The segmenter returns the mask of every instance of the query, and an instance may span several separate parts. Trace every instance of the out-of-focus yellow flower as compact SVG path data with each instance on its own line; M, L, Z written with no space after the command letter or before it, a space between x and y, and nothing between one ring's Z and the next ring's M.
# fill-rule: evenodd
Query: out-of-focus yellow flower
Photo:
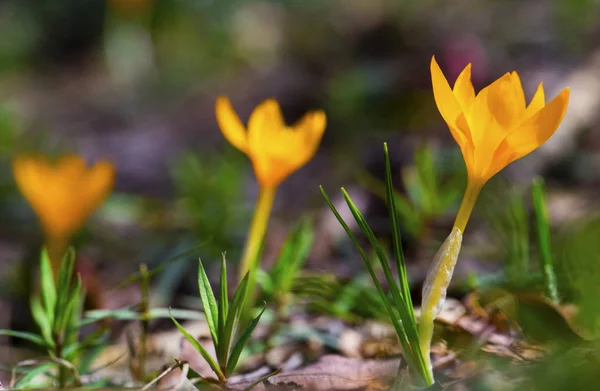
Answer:
M19 156L13 162L13 170L16 183L20 191L32 207L37 215L49 241L67 241L80 228L84 225L87 219L101 204L110 192L114 183L114 167L108 161L99 161L89 169L81 157L73 155L65 155L52 164L47 158L39 156Z
M216 115L218 123L224 135L231 144L244 153L251 159L258 182L264 188L275 188L289 175L307 163L315 155L326 126L326 114L321 110L308 112L298 122L291 126L285 124L279 105L276 100L270 99L263 102L255 108L249 119L247 130L243 125L227 97L221 96L216 100Z
M566 111L569 98L569 88L564 89L549 103L545 104L544 90L541 82L529 105L527 105L519 75L515 72L507 73L482 90L476 95L471 80L471 64L467 65L458 77L452 89L434 58L430 62L434 97L438 108L460 148L468 170L469 180L483 184L510 163L532 152L551 137L559 125Z

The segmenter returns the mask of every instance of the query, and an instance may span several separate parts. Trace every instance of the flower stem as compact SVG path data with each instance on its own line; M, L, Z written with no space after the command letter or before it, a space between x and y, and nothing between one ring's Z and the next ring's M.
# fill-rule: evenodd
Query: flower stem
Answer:
M48 236L46 243L46 247L52 270L55 282L58 282L59 273L62 263L64 257L68 249L69 245L68 240L60 237L56 237Z
M463 233L470 217L475 204L481 190L483 186L482 182L469 180L460 206L455 220L454 227L458 228Z
M267 230L268 223L271 212L276 191L276 187L271 188L261 188L259 194L255 208L249 232L241 260L241 264L239 278L240 282L248 271L254 272L258 264L259 255L262 243Z
M462 242L462 234L469 219L483 184L477 182L469 181L456 217L454 225L450 234L439 249L434 258L423 286L421 313L419 324L419 342L422 353L431 374L432 368L430 354L430 349L434 328L434 321L441 310L446 297L447 289L450 283L460 251Z

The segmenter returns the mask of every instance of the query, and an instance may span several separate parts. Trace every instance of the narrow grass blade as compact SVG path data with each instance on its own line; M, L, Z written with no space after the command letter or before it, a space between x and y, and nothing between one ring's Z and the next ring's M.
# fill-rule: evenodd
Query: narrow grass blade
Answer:
M395 329L408 363L415 368L420 368L419 361L414 358L414 350L413 346L418 346L418 343L412 346L407 336L404 326L400 321L397 314L392 307L387 296L374 271L365 252L354 235L333 204L321 185L320 190L328 205L354 245L359 253L378 292L389 316L391 322Z
M391 293L394 300L399 303L406 303L406 302L399 289L397 283L392 274L387 257L383 248L381 245L360 211L356 206L347 192L343 187L342 192L346 202L359 227L375 251L387 281Z
M412 302L408 301L402 294L391 272L387 258L383 249L376 237L361 213L351 199L348 193L342 187L342 192L348 206L361 230L375 250L378 259L383 270L391 292L395 307L397 309L404 332L403 335L405 339L406 347L403 346L406 357L411 356L419 369L421 374L429 373L428 369L419 346L419 340L417 326L414 317L410 315L412 310Z
M259 384L272 377L278 374L282 371L282 367L258 379L245 388L244 389L243 391L249 391L253 389Z
M538 234L538 247L541 265L545 281L546 293L553 303L559 303L559 298L555 273L552 261L551 248L550 227L545 198L544 182L542 178L536 178L533 182L532 190L533 204L535 216L536 226Z
M396 266L399 277L399 283L403 298L408 304L407 308L409 315L414 323L414 314L405 260L403 252L400 226L397 215L392 178L391 167L387 143L384 143L385 170L386 172L386 191L388 207L393 235L393 239L394 257L396 262Z
M40 261L41 290L42 299L47 319L52 326L54 325L57 301L57 295L51 263L46 249L43 248Z
M203 346L184 328L177 321L172 315L171 319L179 330L190 343L201 355L207 362L213 371L217 375L220 380L224 381L225 377L218 365L213 358Z
M255 329L258 323L266 308L266 305L254 320L250 324L242 334L238 340L233 348L230 356L227 363L227 369L226 371L227 375L231 375L235 369L241 354L252 333Z
M220 286L219 308L220 306L219 317L219 329L223 329L225 325L225 320L227 319L228 311L228 288L227 273L225 252L222 255L221 267Z
M219 344L217 332L218 320L218 309L215 297L201 260L199 260L198 277L198 284L201 301L202 302L207 321L215 347Z
M228 310L228 294L227 273L225 253L223 252L221 262L220 288L219 307L218 326L217 328L218 338L220 342L217 347L217 359L221 368L226 367L228 343L224 343L225 339L225 335L224 335Z

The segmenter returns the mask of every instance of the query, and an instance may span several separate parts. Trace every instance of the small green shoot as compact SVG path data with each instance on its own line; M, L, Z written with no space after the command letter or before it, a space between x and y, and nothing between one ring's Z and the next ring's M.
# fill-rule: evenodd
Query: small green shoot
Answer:
M414 156L415 163L414 167L406 168L402 173L403 184L406 191L406 195L393 190L396 211L399 216L405 231L413 237L418 237L432 220L448 211L451 206L457 203L461 195L462 179L455 175L450 176L447 181L442 179L435 167L434 157L430 147L424 146L416 150ZM359 178L362 184L375 194L387 200L387 193L385 181L381 181L365 174Z
M544 182L542 178L536 178L533 182L532 191L533 205L538 236L538 249L542 273L543 273L547 296L555 304L559 304L559 298L557 285L551 253L550 227L545 198Z
M401 242L400 229L396 211L388 149L384 142L384 152L386 168L386 193L393 234L393 246L396 266L399 277L399 282L394 279L386 253L362 215L346 191L342 188L344 198L358 225L375 251L386 278L387 283L391 292L391 299L385 292L373 269L365 252L352 232L339 213L322 187L321 191L327 203L357 249L367 268L383 302L401 345L404 356L413 375L413 382L420 385L429 386L433 384L433 379L430 370L419 346L419 339L416 319L415 318Z
M68 385L80 385L77 367L78 363L82 358L82 353L85 348L94 344L91 340L84 343L78 341L79 330L82 324L81 319L84 294L80 277L74 277L75 252L70 248L63 258L57 280L54 276L46 249L41 252L40 263L40 296L32 296L30 309L34 320L40 330L40 334L7 330L0 330L0 335L5 335L26 340L48 351L49 359L34 365L30 371L44 373L56 368L59 374L56 378L58 387L62 388ZM16 384L15 388L27 388L29 384L29 377L23 377Z
M217 377L220 383L225 384L230 376L234 372L243 350L260 319L265 309L264 308L242 333L235 343L233 343L248 294L248 288L249 272L245 275L235 292L232 301L228 301L227 273L225 255L222 254L219 298L217 302L202 262L199 260L198 283L200 296L216 354L216 360L211 355L172 315L171 318L178 329L207 362Z
M257 270L257 279L266 297L273 298L278 307L285 307L289 302L292 291L299 272L302 268L308 258L313 241L314 235L314 230L311 223L308 219L303 219L292 231L287 238L282 247L276 262L272 269L268 273Z

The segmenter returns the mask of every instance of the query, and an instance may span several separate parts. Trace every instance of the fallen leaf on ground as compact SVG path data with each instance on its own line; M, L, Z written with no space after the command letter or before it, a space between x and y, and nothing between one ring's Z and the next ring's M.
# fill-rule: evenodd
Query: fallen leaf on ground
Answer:
M294 384L301 388L318 391L323 390L347 390L364 389L375 390L386 389L397 374L400 359L371 360L364 360L333 355L325 355L313 364L297 370L278 374L267 380L267 384L260 383L254 390L269 390L268 385L284 386ZM248 380L229 385L232 390L242 390L249 385L251 381Z

